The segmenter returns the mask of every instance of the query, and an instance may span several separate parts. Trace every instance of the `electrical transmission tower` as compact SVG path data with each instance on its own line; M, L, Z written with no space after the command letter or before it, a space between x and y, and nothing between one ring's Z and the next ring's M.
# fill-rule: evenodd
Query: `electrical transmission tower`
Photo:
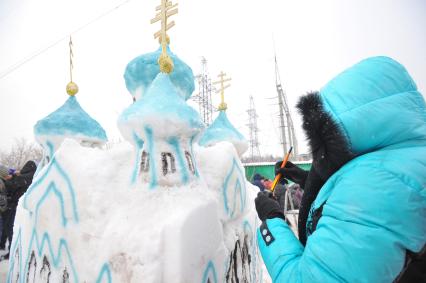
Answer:
M210 76L207 69L207 61L203 56L201 61L202 65L202 70L200 74L196 76L198 80L199 91L197 95L193 96L193 100L197 102L199 106L199 110L201 117L203 121L208 127L212 122L212 117L214 109L212 103L212 85Z
M256 157L260 157L259 143L258 138L258 133L259 131L257 125L257 116L253 98L253 96L250 96L250 105L248 110L247 110L249 117L249 121L248 125L249 129L249 137L250 151L250 155L251 161L255 161Z
M298 146L294 128L285 92L284 92L281 84L276 55L275 56L275 67L276 85L277 93L278 93L280 125L281 138L281 142L283 150L283 156L287 153L290 147L293 147L293 153L294 159L298 159Z

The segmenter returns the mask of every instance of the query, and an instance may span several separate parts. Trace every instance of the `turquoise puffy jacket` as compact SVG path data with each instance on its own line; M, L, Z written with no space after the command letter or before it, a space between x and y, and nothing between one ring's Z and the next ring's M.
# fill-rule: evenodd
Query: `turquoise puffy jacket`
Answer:
M260 250L267 268L274 282L367 282L371 283L391 282L397 277L404 265L406 251L418 252L425 245L426 239L426 107L424 99L404 67L392 59L385 57L373 57L360 62L339 75L327 84L319 93L325 109L339 126L349 145L351 151L356 157L345 164L325 182L312 205L311 212L323 205L322 214L313 233L309 236L304 248L281 218L266 219L266 224L274 239L268 246L258 229L258 241Z

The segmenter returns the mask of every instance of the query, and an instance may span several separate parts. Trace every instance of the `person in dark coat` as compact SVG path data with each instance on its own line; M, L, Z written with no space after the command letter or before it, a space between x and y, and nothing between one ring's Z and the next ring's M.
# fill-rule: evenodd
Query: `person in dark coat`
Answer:
M5 210L7 210L7 197L6 188L4 182L5 180L10 179L9 170L10 169L5 166L0 164L0 237L1 239L3 228L3 215L2 215Z
M5 249L7 239L9 242L9 251L13 236L13 226L16 213L16 209L20 198L26 191L31 184L34 174L36 170L36 165L34 161L28 161L23 167L20 171L17 171L7 177L6 176L5 184L7 196L7 209L2 213L3 219L3 231L0 242L0 249Z
M7 208L7 200L6 187L5 187L3 179L0 178L0 237L1 239L3 228L3 218L2 214Z
M264 191L265 189L265 187L262 181L264 178L263 176L257 173L253 176L253 180L252 184L258 187L259 187L260 191Z
M3 180L0 177L0 228L0 237L1 239L2 221L1 213L7 209L7 194L5 185Z

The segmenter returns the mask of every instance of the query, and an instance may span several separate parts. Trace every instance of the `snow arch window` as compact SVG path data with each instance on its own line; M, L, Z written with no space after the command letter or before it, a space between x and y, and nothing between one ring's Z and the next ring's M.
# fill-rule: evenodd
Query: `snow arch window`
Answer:
M34 251L32 251L31 255L29 263L28 261L27 276L27 281L31 279L32 277L32 281L30 282L36 282L36 276L37 262L36 260Z
M230 253L230 263L226 275L226 282L251 282L251 259L250 254L248 248L248 237L245 235L242 247L239 239L235 242L235 246L234 250Z
M148 153L145 151L142 152L140 167L140 172L148 172L149 170L149 153Z
M19 245L14 252L13 256L14 258L13 262L13 266L9 267L10 268L14 268L12 269L17 271L13 273L11 275L11 278L10 282L19 282L19 277L23 274L20 274L20 269L21 259L19 255L20 255L20 250ZM30 261L28 265L28 267L32 265L31 260L30 258ZM12 256L12 254L9 255ZM10 262L12 262L11 260ZM29 278L28 276L27 278Z
M195 175L195 169L193 161L191 154L187 151L185 151L185 155L188 165L190 172Z
M69 277L70 277L66 267L65 267L63 271L62 282L65 283L69 283Z
M176 171L175 163L175 159L173 155L171 153L167 152L163 152L161 153L162 167L162 171L164 176L168 174L169 173L175 173Z
M47 258L46 255L44 255L43 260L42 269L41 267L40 274L40 281L43 282L49 282L51 273L51 267L50 263Z

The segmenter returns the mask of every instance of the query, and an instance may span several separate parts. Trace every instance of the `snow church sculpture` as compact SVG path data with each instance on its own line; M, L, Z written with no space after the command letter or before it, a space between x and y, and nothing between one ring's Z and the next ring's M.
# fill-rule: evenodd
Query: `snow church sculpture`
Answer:
M245 178L239 155L243 152L228 135L222 135L220 140L207 142L206 147L198 145L197 140L204 128L198 113L185 103L193 91L193 77L191 69L168 54L166 29L168 16L175 14L175 6L166 0L162 0L157 17L162 20L162 29L158 36L162 40L158 71L145 61L143 56L129 64L125 76L127 86L136 101L124 110L118 121L119 128L131 145L124 143L108 149L82 147L79 140L65 139L37 175L18 207L7 282L89 282L98 283L145 282L208 283L231 282L262 282L261 260L257 247L256 228L259 224L255 213L253 200L257 191ZM204 132L221 129L225 132L233 128L231 124L217 123ZM129 75L132 64L141 70ZM139 78L138 72L144 73L145 69L149 77ZM224 109L219 116L227 120Z

